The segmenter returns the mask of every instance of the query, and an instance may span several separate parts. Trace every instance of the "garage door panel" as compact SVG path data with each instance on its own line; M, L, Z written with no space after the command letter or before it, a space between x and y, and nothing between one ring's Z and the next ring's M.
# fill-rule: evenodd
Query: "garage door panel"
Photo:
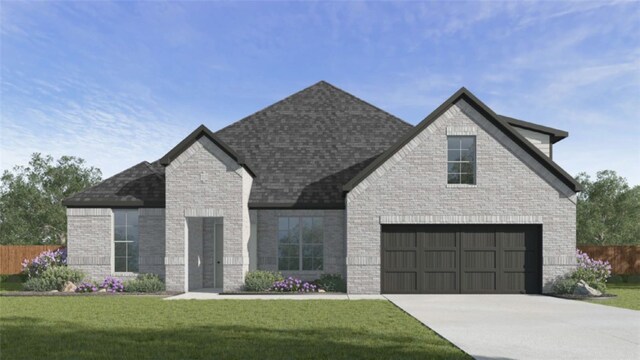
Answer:
M416 257L416 251L404 250L388 250L384 252L384 262L385 266L389 269L401 269L406 268L413 269L417 266Z
M418 291L417 282L417 272L385 272L383 276L383 284L385 284L384 292L392 293L414 293Z
M494 250L489 251L473 250L464 250L463 254L463 266L465 270L470 269L489 269L493 270L497 268L496 261L496 251Z
M426 293L448 293L457 292L458 286L458 272L426 272L424 274L422 287Z
M395 293L539 293L541 289L541 227L536 225L383 225L382 230L382 292Z
M442 270L453 270L457 269L458 265L458 261L457 260L458 256L457 251L453 250L438 250L434 251L423 251L424 257L424 268L429 270L433 270L437 269Z
M471 293L494 292L496 291L497 277L495 272L463 272L462 277L462 284L461 288L463 293Z

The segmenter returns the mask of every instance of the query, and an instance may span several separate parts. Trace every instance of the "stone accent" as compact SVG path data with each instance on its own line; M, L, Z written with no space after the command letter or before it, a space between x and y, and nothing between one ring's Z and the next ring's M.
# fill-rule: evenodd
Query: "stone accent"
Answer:
M185 260L188 256L186 236L187 232L186 221L187 217L223 217L224 256L239 260L229 263L225 262L223 274L223 286L225 291L239 290L243 284L244 274L248 268L248 250L246 246L250 233L250 228L247 202L252 182L252 178L247 171L238 164L206 137L201 137L166 167L166 256L165 260L167 291L186 291L188 285Z
M572 269L575 264L575 193L462 99L455 104L347 194L347 279L349 293L380 293L380 239L381 223L517 223L542 223L543 239L543 284L545 293L550 291L551 281ZM477 178L475 187L447 187L447 134L458 133L476 128Z
M324 260L323 271L281 271L286 276L295 276L305 280L315 280L323 273L338 273L345 277L345 210L257 210L257 237L258 269L273 271L277 271L278 217L307 216L322 217L324 228L324 241L323 254Z

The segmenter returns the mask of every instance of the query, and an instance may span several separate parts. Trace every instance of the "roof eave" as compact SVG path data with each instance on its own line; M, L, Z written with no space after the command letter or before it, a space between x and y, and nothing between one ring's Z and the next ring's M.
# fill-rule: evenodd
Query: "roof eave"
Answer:
M61 204L68 208L126 208L165 208L165 201L158 201L130 200L82 200L64 199Z

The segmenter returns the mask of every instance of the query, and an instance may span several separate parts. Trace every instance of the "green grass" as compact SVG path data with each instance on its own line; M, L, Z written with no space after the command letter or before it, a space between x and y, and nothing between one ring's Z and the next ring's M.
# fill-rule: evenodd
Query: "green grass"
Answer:
M0 292L21 291L22 289L22 283L19 276L13 275L4 275L0 277Z
M613 294L617 295L617 297L612 299L598 300L591 300L591 302L606 305L631 309L634 310L640 310L640 283L616 283L607 285L607 292Z
M199 358L220 359L470 359L465 353L386 301L280 300L165 301L159 298L125 297L0 297L0 352L5 359L32 359L36 358L59 359L79 358L102 359L195 359Z

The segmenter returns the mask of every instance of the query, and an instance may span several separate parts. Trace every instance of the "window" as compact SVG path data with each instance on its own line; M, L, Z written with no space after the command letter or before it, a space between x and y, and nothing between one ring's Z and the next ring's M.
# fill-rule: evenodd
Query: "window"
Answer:
M475 150L475 136L449 136L448 139L447 184L475 184L475 165L476 161Z
M114 261L114 272L138 272L138 213L137 209L133 210L125 209L116 209L114 212L115 221L114 219Z
M278 227L278 269L286 271L289 270L323 270L323 219L320 217L280 217Z

